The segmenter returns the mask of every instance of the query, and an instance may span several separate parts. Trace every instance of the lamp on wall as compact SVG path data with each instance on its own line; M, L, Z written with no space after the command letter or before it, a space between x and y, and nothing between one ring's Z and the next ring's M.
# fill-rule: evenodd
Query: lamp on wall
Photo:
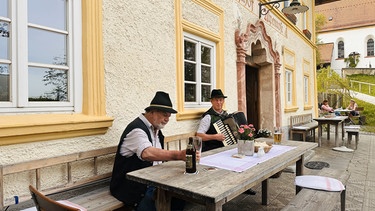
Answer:
M283 13L288 14L294 14L306 12L309 8L307 6L299 4L298 0L293 0L288 7L284 7L282 10ZM261 17L261 15L265 15L270 11L266 9L268 8L262 8L262 6L267 5L271 5L271 10L274 8L278 9L280 7L280 3L278 2L282 2L286 0L278 0L276 1L267 2L263 3L259 3L259 20Z

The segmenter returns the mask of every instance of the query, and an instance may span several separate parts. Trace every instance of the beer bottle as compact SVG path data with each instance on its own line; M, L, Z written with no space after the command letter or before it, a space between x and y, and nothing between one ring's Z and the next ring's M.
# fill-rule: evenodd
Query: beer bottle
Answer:
M191 137L189 137L189 140L186 151L186 173L195 173L196 171L196 152L193 143L193 138Z

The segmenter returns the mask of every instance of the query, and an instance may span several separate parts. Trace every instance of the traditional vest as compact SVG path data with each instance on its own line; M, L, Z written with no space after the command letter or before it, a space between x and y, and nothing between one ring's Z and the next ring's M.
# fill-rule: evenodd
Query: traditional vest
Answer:
M208 134L217 134L215 127L214 129L213 123L220 119L223 120L228 117L228 113L225 111L221 114L219 114L213 110L212 106L211 108L202 115L202 118L207 115L210 115L211 117L211 121L209 130L205 133ZM202 150L203 152L217 148L223 147L225 145L221 142L223 141L214 140L211 140L207 141L203 141Z
M140 118L137 118L127 126L122 135L118 147L116 154L115 159L110 186L110 190L112 195L116 198L124 203L129 206L136 206L140 201L144 195L147 188L147 186L143 184L137 182L131 181L126 178L126 173L147 167L152 166L152 162L147 161L143 161L136 156L138 155L135 154L128 158L121 155L120 152L121 145L123 144L125 138L129 132L136 128L139 128L146 132L149 140L152 143L151 135L148 128ZM162 148L164 145L164 137L160 129L158 135Z

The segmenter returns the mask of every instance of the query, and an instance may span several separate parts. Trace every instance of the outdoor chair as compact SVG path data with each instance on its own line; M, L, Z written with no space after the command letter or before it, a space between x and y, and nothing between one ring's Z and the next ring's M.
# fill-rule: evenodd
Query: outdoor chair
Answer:
M357 107L356 110L358 113L358 115L354 116L350 113L348 114L349 118L351 124L360 125L364 125L366 122L366 116L362 114L362 113L364 109L364 107Z
M29 188L33 200L36 206L36 209L39 211L81 211L86 209L81 209L77 208L66 205L61 202L56 201L49 198L44 195L31 185L30 184ZM74 207L75 203L74 205L72 204Z

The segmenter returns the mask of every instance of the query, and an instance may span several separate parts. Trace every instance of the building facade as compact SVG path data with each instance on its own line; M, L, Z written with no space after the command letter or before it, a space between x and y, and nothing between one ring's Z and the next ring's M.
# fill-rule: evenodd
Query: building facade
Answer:
M330 52L325 56L330 62L331 69L343 76L342 68L351 68L350 62L345 61L352 57L358 58L355 68L373 68L375 64L374 48L375 34L375 17L372 15L375 11L375 0L360 0L356 1L342 0L316 6L316 13L324 15L326 19L326 24L318 32L318 39L324 46L322 51Z
M39 13L34 19L30 19L40 8L7 1L0 11L0 26L11 34L0 38L0 45L4 46L0 59L2 73L11 77L0 90L9 90L7 97L0 102L0 165L5 165L110 146L117 145L122 132L127 124L144 111L157 91L161 90L169 93L174 107L179 113L172 116L164 131L165 136L195 131L202 113L210 107L209 94L212 89L221 88L227 97L225 107L228 112L243 111L246 115L249 123L253 123L257 129L279 126L284 129L284 137L288 138L289 116L307 113L317 114L315 67L314 2L303 0L299 2L310 8L306 12L293 15L282 14L281 9L289 5L288 1L280 2L280 9L267 5L261 6L269 12L260 15L260 4L268 1L244 0L170 0L160 1L84 0L78 1L66 0L63 6L48 5L52 11L60 11L65 22L56 26L48 21L49 13L44 16ZM21 192L28 193L28 186L32 181L29 175L3 178L6 184L4 197L8 202ZM51 45L64 49L63 53L55 52ZM42 55L42 52L53 52L57 55ZM39 39L42 34L47 34L45 39ZM29 14L29 20L20 14ZM17 10L25 13L11 13ZM47 37L53 37L51 44ZM38 74L42 71L47 75Z

